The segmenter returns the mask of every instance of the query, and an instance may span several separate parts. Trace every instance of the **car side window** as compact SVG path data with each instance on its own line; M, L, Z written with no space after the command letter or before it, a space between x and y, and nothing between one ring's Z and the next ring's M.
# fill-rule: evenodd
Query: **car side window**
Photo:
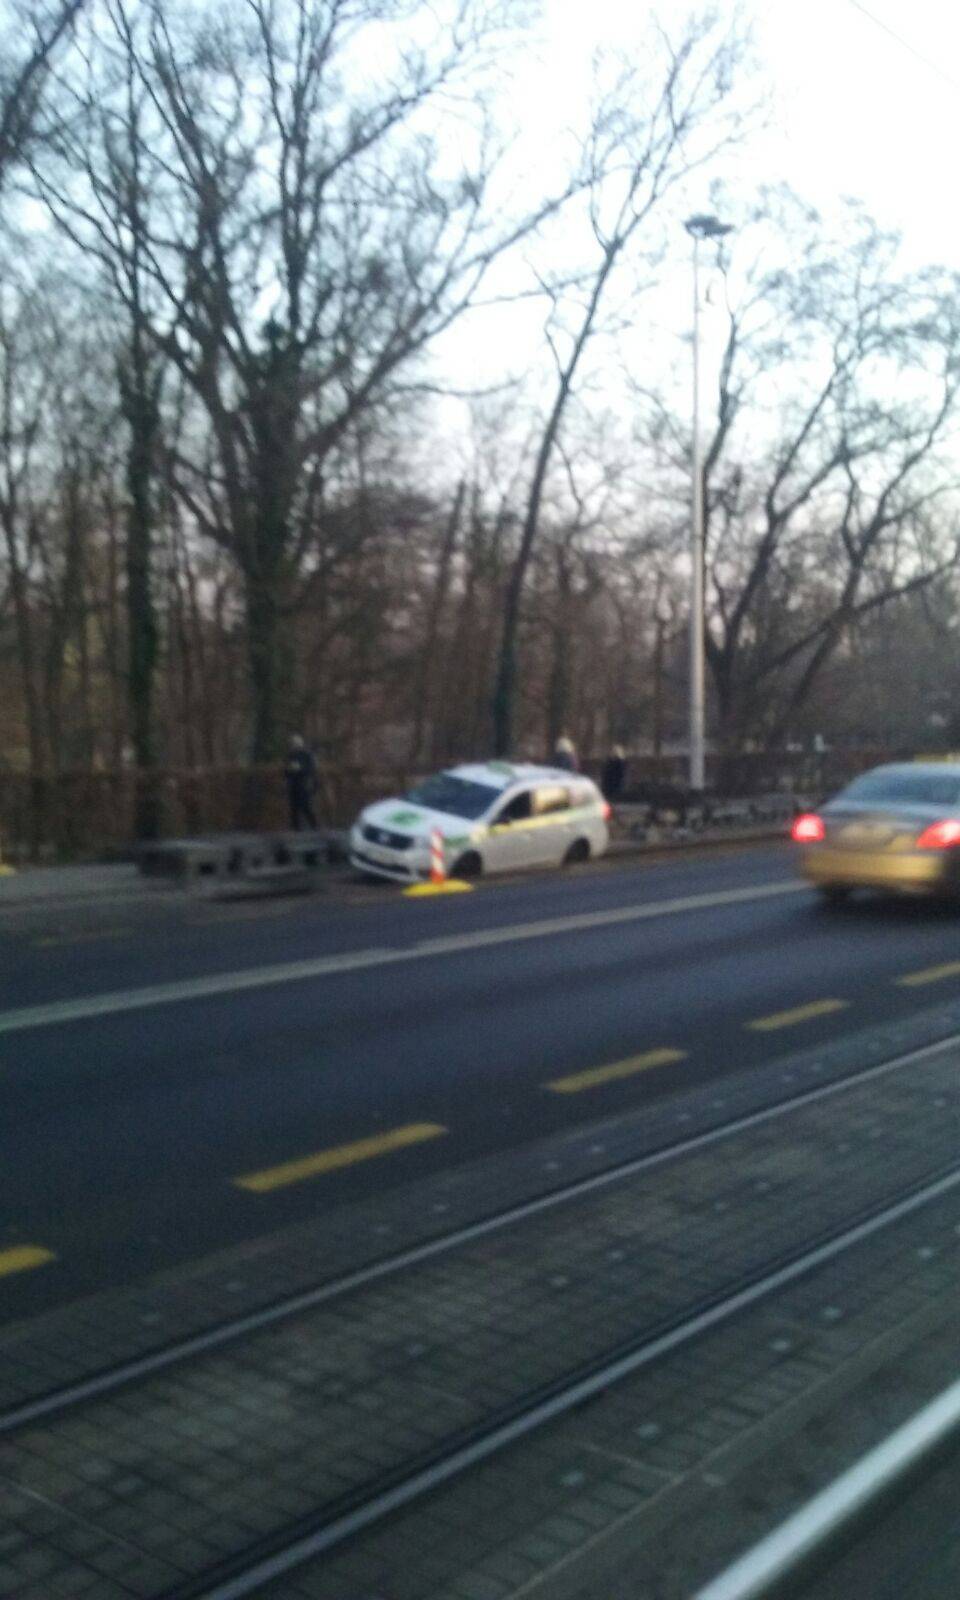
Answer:
M534 798L534 815L539 816L544 816L570 809L570 793L569 788L553 785L539 787L536 791Z
M529 819L531 815L531 797L529 789L515 795L501 810L493 819L493 826L508 824Z

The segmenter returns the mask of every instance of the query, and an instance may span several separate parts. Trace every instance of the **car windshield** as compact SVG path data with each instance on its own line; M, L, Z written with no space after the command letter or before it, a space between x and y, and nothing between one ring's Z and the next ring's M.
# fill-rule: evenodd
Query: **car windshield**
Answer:
M940 806L952 806L960 803L960 780L955 773L929 773L889 769L867 773L853 782L838 798L860 801L881 802L891 804L916 804Z
M410 789L404 797L408 801L437 811L472 820L480 817L490 806L496 798L499 791L489 785L461 778L451 773L441 773Z

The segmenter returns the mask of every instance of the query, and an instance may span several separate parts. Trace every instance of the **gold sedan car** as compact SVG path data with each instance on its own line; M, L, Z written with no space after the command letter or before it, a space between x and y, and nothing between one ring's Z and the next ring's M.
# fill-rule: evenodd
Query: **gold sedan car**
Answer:
M800 869L828 902L838 903L858 886L914 894L960 894L960 766L920 762L881 766L863 774L816 812L797 817L791 835L800 850Z

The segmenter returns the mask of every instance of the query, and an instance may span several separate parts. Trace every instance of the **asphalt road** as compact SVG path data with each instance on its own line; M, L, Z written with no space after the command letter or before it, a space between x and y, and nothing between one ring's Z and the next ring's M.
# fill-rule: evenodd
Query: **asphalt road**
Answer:
M776 1056L950 998L960 983L957 912L919 903L864 902L840 913L826 913L796 880L787 849L768 847L481 886L473 894L416 902L378 891L349 906L320 899L157 917L120 903L78 929L0 917L0 1067L5 1098L0 1133L0 1322L315 1215L322 1208L476 1155L520 1144L751 1065L760 1073Z

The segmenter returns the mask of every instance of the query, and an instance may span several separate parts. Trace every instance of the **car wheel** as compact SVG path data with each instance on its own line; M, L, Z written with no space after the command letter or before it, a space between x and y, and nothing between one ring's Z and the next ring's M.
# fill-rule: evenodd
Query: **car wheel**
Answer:
M589 860L590 854L590 848L587 840L582 838L573 842L568 848L564 857L564 865L571 865Z
M850 888L842 885L822 885L818 887L819 897L822 905L831 909L835 909L845 904L849 899L851 892Z
M482 861L478 853L471 850L459 858L452 867L450 874L452 878L467 880L479 878L483 870Z

